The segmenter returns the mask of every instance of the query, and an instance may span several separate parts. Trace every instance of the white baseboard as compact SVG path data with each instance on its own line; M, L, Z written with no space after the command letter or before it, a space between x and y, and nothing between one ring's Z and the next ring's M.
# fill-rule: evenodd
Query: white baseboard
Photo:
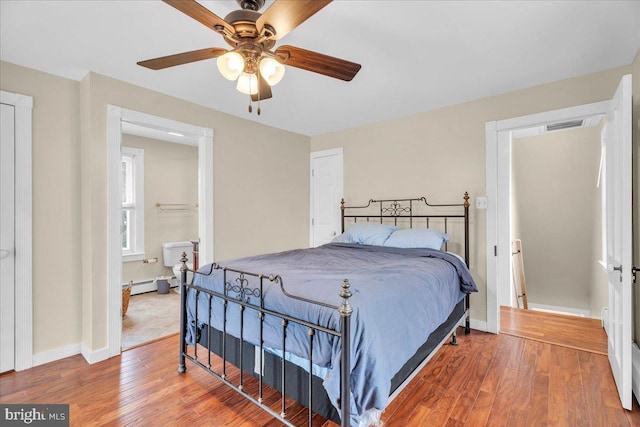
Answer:
M470 327L473 329L485 332L488 332L487 323L486 321L482 321L476 320L472 318L471 320L470 318Z
M561 314L565 314L574 315L582 317L591 317L591 313L590 310L567 307L555 306L540 304L532 303L528 303L529 309L544 311L553 312Z
M37 366L79 354L81 351L81 347L80 343L77 343L35 354L34 353L32 360L33 366Z
M108 359L110 354L108 347L95 351L90 351L83 343L81 346L81 353L85 359L89 364L93 364Z
M633 342L632 345L632 384L633 394L635 395L636 401L640 402L640 349L637 343Z

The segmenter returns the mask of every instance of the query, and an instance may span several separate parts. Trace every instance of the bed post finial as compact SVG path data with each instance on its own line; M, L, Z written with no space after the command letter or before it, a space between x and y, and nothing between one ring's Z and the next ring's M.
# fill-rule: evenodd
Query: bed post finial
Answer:
M339 308L339 312L343 317L350 316L353 311L353 309L348 299L352 296L352 292L350 290L350 285L348 279L344 279L342 283L342 288L339 295L343 298L343 302Z
M344 198L341 198L340 207L343 212L345 208L345 203Z
M470 206L469 201L469 195L467 191L466 190L463 197L464 201L464 207L467 208Z

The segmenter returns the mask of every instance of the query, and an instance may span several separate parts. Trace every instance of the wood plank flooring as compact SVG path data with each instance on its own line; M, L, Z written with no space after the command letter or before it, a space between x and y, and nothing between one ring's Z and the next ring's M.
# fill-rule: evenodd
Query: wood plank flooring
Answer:
M635 401L633 412L621 408L606 356L505 334L495 335L475 331L465 336L460 330L458 346L444 345L429 363L386 409L382 417L387 427L426 426L640 426L640 409ZM16 373L0 375L0 403L69 403L71 426L211 426L272 427L282 424L202 370L188 363L188 372L183 375L177 373L178 339L176 335L125 352L120 356L90 366L79 355ZM306 425L307 411L298 404L288 400L287 413L297 425ZM277 392L265 391L264 400L277 409L279 404ZM313 427L333 427L337 425L319 417L313 417ZM245 381L247 392L257 391L256 381ZM237 380L237 370L229 376Z
M501 333L590 352L607 355L607 337L601 325L601 321L597 319L515 308L500 306L500 329Z

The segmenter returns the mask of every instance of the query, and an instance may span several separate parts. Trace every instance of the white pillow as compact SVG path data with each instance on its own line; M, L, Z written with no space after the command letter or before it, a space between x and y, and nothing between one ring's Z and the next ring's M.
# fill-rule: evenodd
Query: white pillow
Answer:
M450 240L450 236L447 235L436 230L428 229L402 229L393 232L384 243L384 246L403 248L428 248L440 250L444 242Z
M399 228L396 226L388 225L372 222L356 222L349 227L346 232L334 239L333 242L342 243L353 243L358 244L382 246L390 235Z

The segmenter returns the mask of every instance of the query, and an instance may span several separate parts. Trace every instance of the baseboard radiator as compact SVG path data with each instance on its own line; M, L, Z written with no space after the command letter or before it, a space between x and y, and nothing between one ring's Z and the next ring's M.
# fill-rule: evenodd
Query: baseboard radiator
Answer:
M147 280L144 280L133 282L132 285L131 295L133 295L157 291L156 279L151 279ZM122 286L125 287L129 285L129 283L123 283ZM170 286L173 287L173 282L174 281L170 280Z

